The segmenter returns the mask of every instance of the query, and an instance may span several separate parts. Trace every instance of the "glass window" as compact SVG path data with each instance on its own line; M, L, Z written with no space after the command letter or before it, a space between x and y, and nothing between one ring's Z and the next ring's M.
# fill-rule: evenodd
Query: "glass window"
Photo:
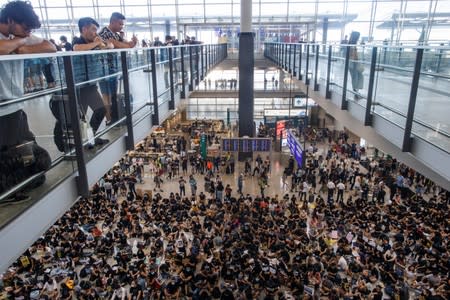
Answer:
M180 6L190 4L203 4L204 2L204 0L178 0L178 3Z
M229 4L220 5L218 4L211 4L213 5L207 4L205 7L205 13L206 17L217 16L231 16L232 10L232 6Z
M125 12L126 12L125 16L126 18L139 17L148 17L148 11L147 6L129 6L129 4L126 8ZM102 8L99 10L102 11Z
M261 16L270 16L268 17L275 16L286 16L287 10L287 3L266 3L268 4L261 5Z
M315 3L305 3L301 2L303 3L290 3L289 6L289 16L294 16L299 17L302 19L304 15L310 16L310 15L314 16L315 14ZM320 13L322 13L321 10Z
M152 16L153 18L158 17L175 17L176 15L175 5L160 5L158 6L152 6L151 11Z
M112 13L115 12L121 12L121 10L119 6L114 6L112 7L102 7L99 11L100 15L100 19L104 19L106 23L108 23ZM92 12L90 16L94 16ZM77 15L76 12L75 15ZM99 25L102 26L102 24Z
M203 5L179 5L179 16L182 17L202 17L204 16L203 11Z

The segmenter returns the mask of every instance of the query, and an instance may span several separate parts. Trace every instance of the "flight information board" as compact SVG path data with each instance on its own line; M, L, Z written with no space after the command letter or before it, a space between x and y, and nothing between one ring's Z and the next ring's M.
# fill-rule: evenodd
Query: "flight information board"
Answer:
M222 139L222 147L223 151L232 152L239 151L239 139Z
M267 138L233 138L231 139L222 139L222 151L239 152L271 152L271 139Z

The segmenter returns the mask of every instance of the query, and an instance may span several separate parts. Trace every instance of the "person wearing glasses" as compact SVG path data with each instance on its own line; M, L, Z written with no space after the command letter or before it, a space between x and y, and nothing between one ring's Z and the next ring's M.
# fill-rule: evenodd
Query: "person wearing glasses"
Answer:
M0 161L5 162L0 169L0 194L7 191L15 185L20 183L34 174L48 169L51 164L51 159L47 151L36 143L35 138L28 125L27 115L23 109L25 102L19 102L0 106ZM10 1L0 9L0 55L43 53L51 53L56 52L56 47L50 42L39 37L32 35L33 30L40 28L41 24L37 15L29 2L21 1ZM0 103L23 97L24 93L24 59L0 61L0 73L3 77L0 81ZM9 200L14 201L29 200L29 197L21 193L17 193ZM44 174L37 179L36 185L43 183L45 179Z

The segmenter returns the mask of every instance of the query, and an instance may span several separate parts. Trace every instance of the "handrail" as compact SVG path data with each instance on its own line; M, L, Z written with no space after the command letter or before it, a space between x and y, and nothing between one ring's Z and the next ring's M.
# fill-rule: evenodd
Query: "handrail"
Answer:
M450 46L431 46L409 45L392 45L374 44L358 45L352 44L330 43L323 44L321 43L295 43L273 42L267 42L264 44L286 44L299 45L330 46L358 46L363 47L361 46L368 47L387 48L400 49L403 51L406 49L414 49L435 50L435 49L442 50L450 50Z
M97 55L101 54L116 53L126 52L130 53L134 53L140 51L146 52L154 49L182 48L185 47L195 47L209 45L223 45L221 44L184 44L184 45L153 47L139 48L125 48L102 50L97 50L75 51L62 51L45 53L27 54L1 55L0 56L0 61L9 61L30 59L37 58L52 58L57 57L76 56L80 56L96 54Z
M450 138L450 133L447 132L439 129L435 128L421 120L416 118L414 118L413 121L414 122L424 127L432 130L448 138ZM382 107L397 114L398 115L405 118L406 120L406 115L394 108L388 106L382 103L378 102L374 102L373 105L377 105Z
M439 133L440 134L448 138L450 138L450 134L445 131L443 131L434 127L419 119L415 118L412 121L426 128ZM380 102L374 102L373 101L372 106L378 105L406 119L406 115L398 110L389 106L386 105ZM337 83L333 82L332 84L342 89L343 87ZM353 91L350 90L346 91L355 94Z
M392 65L377 63L377 66L380 66L387 69L391 69L404 72L413 73L413 69L411 69L403 68ZM436 73L424 71L421 71L420 74L423 75L431 76L439 78L448 79L450 80L450 75L448 75L441 73ZM369 62L362 60L356 60L360 63L370 66L370 62ZM319 57L322 59L327 59L328 57L327 55L319 53ZM340 57L331 57L334 59L340 60L344 60L346 58Z

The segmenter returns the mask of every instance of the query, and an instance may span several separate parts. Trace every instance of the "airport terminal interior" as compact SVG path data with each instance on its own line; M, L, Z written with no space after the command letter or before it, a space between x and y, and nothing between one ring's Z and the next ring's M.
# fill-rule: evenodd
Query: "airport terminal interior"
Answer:
M450 154L450 0L254 0L250 1L200 0L76 0L0 1L0 239L0 299L392 299L450 299L449 207Z

